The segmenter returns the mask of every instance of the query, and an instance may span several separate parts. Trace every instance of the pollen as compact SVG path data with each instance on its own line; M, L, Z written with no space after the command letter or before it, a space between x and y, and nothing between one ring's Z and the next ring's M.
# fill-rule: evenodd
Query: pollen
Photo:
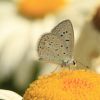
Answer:
M96 72L81 70L62 70L62 71L54 73L50 74L52 75L45 76L41 76L39 79L32 83L26 91L23 97L24 99L25 100L100 100L100 75L95 73Z

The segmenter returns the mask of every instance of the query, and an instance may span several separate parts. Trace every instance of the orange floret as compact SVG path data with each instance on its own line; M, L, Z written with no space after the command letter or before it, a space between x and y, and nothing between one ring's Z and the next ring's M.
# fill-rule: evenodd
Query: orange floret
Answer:
M18 4L18 8L20 12L24 15L28 17L41 17L47 14L48 13L49 13L53 12L60 8L64 5L65 5L65 0L20 0Z
M63 71L55 73L53 73L49 76L45 76L40 78L36 81L32 83L28 89L26 91L23 98L25 99L23 100L100 100L100 75L95 73L91 71L77 70L63 70Z

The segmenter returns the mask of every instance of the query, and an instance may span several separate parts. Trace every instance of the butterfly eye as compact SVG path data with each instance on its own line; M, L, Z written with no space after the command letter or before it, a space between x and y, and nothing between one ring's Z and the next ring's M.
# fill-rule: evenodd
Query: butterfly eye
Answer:
M77 64L75 63L77 62L73 61L73 65Z

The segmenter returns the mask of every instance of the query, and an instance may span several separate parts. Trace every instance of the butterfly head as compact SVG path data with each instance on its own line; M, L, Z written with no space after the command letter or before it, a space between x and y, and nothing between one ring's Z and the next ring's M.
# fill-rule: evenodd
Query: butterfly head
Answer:
M62 65L62 67L66 66L75 65L77 63L73 60L75 59L68 59L70 60L66 60L62 61L61 67Z

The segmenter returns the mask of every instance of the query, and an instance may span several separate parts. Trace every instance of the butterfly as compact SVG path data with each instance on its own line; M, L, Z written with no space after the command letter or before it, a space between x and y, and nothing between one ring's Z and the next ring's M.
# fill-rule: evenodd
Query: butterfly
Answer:
M72 64L76 65L75 64L75 62L73 58L74 41L74 33L72 24L70 20L65 20L61 22L50 31L52 32L43 35L40 39L38 45L38 51L37 49L40 59L41 60L46 62L50 62L58 64L62 66L62 67L64 66L68 66Z

